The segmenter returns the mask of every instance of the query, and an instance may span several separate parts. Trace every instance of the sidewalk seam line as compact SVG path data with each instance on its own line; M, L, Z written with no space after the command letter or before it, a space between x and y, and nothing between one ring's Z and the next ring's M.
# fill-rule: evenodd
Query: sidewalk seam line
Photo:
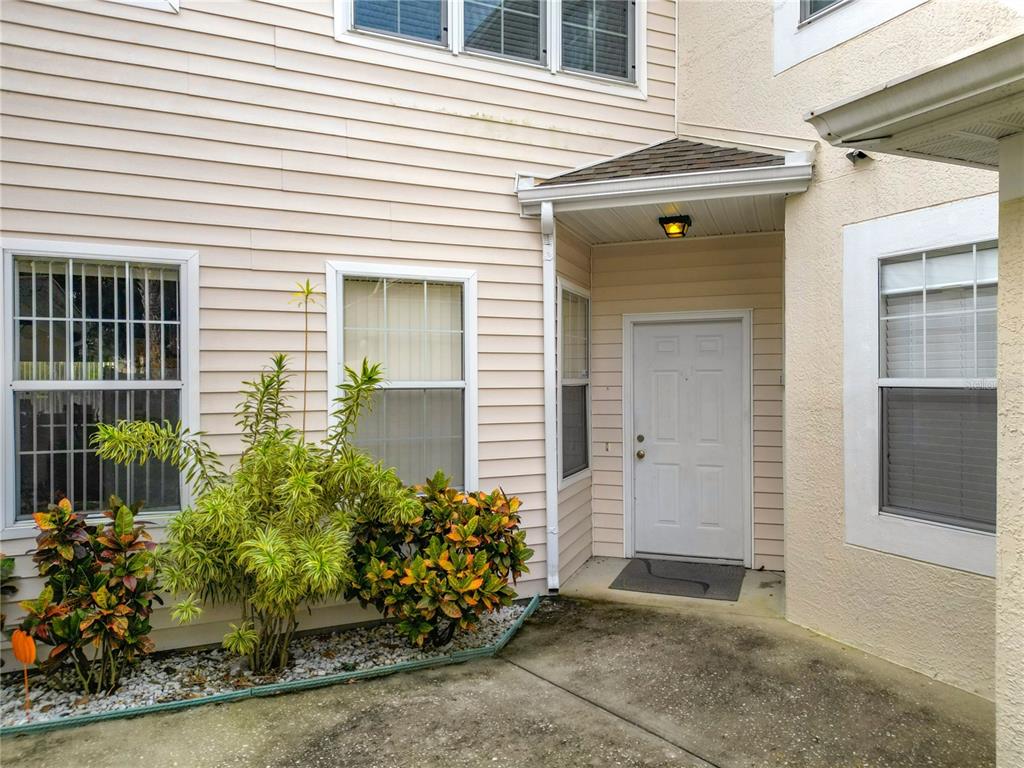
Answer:
M554 687L612 716L649 734L681 751L700 762L707 768L724 768L726 767L713 762L684 746L675 742L652 729L600 703L578 693L535 672L503 655L499 655L495 657Z

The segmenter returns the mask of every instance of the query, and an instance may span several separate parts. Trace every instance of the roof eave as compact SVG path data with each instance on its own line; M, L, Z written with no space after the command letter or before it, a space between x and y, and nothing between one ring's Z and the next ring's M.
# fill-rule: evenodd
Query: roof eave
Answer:
M1015 98L1024 92L1024 69L1020 66L1024 56L1024 35L1017 31L964 54L960 54L929 68L912 73L855 96L807 113L805 117L825 140L835 146L889 151L897 136L923 130L933 131L937 122L947 120L964 120L968 112L988 109L1008 98Z
M552 202L555 212L582 210L745 196L796 193L806 191L812 177L812 160L810 156L791 158L787 156L787 164L656 176L520 187L517 192L524 214L536 214L543 202Z

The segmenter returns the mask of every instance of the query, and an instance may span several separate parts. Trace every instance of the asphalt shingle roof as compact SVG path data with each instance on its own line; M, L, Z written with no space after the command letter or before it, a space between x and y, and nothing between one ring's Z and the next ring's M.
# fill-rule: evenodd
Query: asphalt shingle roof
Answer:
M558 175L539 183L538 186L650 176L670 175L692 172L784 165L783 156L707 144L676 138L637 150L631 153Z

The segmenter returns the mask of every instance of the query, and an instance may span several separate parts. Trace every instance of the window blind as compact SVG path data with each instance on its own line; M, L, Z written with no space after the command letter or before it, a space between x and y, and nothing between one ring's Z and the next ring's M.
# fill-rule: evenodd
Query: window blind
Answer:
M466 49L537 62L544 61L543 40L543 3L539 0L465 0L463 23Z
M996 521L996 392L992 389L884 388L883 393L883 460L884 468L883 509L983 530L994 530Z

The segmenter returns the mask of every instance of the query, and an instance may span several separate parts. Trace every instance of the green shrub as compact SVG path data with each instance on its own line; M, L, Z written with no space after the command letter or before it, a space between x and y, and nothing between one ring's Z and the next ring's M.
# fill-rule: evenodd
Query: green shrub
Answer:
M75 514L68 499L33 517L40 531L33 559L46 582L38 598L19 603L27 613L20 629L53 648L39 667L50 676L71 666L75 673L73 680L83 693L108 692L116 688L125 668L154 648L149 636L153 600L159 601L156 571L155 545L142 523L136 523L135 516L141 504L128 508L118 497L111 497L107 524L93 525Z
M195 504L174 517L168 528L163 578L169 591L182 596L172 615L182 623L196 619L203 605L222 602L239 604L241 616L222 641L227 650L248 657L250 668L259 675L283 668L288 662L288 646L295 629L298 608L341 596L350 580L350 527L353 517L399 526L419 515L419 503L394 474L349 444L360 412L367 406L381 379L380 367L364 363L359 373L348 369L325 440L309 443L304 432L288 425L287 387L289 376L284 355L278 355L256 381L246 383L237 413L244 448L237 466L227 475L215 455L196 434L169 423L129 422L98 426L94 441L102 458L121 463L141 463L154 458L177 465L194 488Z
M346 595L376 607L386 616L398 618L397 629L416 644L446 644L457 630L475 630L482 615L511 603L517 594L508 581L516 582L533 553L525 544L525 534L519 527L519 498L507 498L502 491L467 493L448 486L448 479L441 471L424 485L416 487L420 509L415 519L395 523L357 514L352 526L355 571Z

